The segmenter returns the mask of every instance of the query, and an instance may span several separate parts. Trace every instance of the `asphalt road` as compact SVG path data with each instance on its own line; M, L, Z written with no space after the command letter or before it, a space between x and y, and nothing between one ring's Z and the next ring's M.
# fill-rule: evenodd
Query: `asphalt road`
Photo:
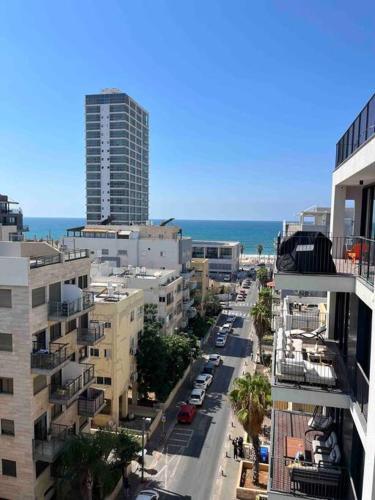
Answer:
M225 348L214 348L214 339L210 339L205 353L217 352L223 356L223 364L217 368L213 382L208 390L203 406L198 412L192 424L188 425L175 424L168 436L164 448L163 453L159 456L154 470L149 470L147 476L148 483L146 488L152 488L158 491L162 500L178 499L207 500L214 498L213 493L215 482L218 478L219 466L228 424L231 413L227 395L233 379L241 374L241 368L245 357L251 354L252 346L249 340L250 318L241 316L241 310L232 310L237 316L233 331L229 336ZM181 401L188 399L190 388L185 385L177 396L175 407ZM255 284L249 291L248 306L255 301L256 295ZM221 315L219 319L221 325L225 321L225 315Z

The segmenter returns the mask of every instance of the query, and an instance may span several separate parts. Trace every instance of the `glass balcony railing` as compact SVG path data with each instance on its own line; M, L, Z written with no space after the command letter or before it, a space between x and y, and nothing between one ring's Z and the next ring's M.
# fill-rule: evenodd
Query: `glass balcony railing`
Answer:
M66 438L74 432L69 426L52 423L44 439L34 439L33 446L33 451L34 459L50 463L53 463L61 452L62 452L66 442Z
M88 309L94 306L94 294L90 292L82 292L82 296L79 298L72 301L52 302L49 303L49 319L65 319L75 315Z
M77 333L77 343L81 345L94 345L98 342L104 338L104 323L100 322L90 322L89 327L87 328L78 328Z
M81 416L92 417L96 415L105 406L104 391L99 389L89 388L80 395L78 401L78 414Z
M69 357L70 353L68 344L55 343L51 342L47 349L42 347L38 341L33 341L33 344L31 356L31 368L37 370L43 370L50 371L55 369L62 365Z

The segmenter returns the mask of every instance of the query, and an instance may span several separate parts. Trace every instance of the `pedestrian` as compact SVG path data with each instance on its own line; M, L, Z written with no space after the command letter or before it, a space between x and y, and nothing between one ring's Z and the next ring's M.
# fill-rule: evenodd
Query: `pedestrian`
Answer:
M240 458L244 458L243 445L243 437L239 437L238 440L237 444L238 446L238 454Z
M238 457L238 447L237 438L235 438L235 440L234 438L232 442L233 448L233 454L235 461Z
M123 489L125 497L126 498L128 498L130 495L130 485L128 477L126 476L124 472L123 473L122 481L123 485Z

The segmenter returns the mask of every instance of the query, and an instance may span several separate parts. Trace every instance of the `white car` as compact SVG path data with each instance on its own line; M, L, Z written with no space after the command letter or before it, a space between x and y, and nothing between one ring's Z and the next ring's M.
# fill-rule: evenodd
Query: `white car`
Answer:
M153 490L143 490L139 492L135 500L159 500L159 494L157 491Z
M213 376L211 374L205 373L201 373L203 374L198 375L194 382L194 388L199 389L207 389L211 384L213 380Z
M208 358L208 362L209 361L216 365L214 366L219 366L221 362L221 356L218 354L210 354Z
M234 315L230 316L227 317L227 322L231 324L232 326L233 324L236 320L236 316Z
M218 335L216 338L215 345L217 347L224 347L226 343L227 339L227 336L222 335Z
M204 389L200 389L196 388L192 390L189 400L189 404L197 406L201 406L203 403L205 396L205 391Z

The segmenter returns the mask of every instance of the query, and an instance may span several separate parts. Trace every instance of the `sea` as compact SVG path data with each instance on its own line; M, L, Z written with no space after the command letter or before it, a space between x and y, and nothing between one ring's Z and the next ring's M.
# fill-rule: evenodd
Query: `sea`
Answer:
M195 240L221 240L240 241L244 248L243 253L248 254L257 254L257 244L262 244L264 249L263 254L274 254L274 245L277 235L282 229L282 221L235 221L213 220L174 220L170 224L179 226L182 230L183 235L192 237ZM85 219L81 218L59 218L37 217L24 217L24 224L29 226L30 231L25 236L29 239L38 239L45 238L57 240L66 235L66 229L80 226L85 224ZM160 223L160 220L156 219L151 221L156 225Z

